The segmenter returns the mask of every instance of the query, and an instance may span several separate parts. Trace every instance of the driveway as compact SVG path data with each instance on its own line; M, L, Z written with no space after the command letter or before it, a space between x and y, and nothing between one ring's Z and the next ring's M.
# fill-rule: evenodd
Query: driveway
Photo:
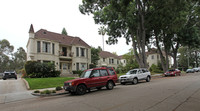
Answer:
M31 91L29 91L27 90L25 85L22 79L20 78L16 79L18 80L13 79L9 79L5 80L0 79L0 103L4 103L9 102L20 100L31 98L33 98L35 97L31 95Z

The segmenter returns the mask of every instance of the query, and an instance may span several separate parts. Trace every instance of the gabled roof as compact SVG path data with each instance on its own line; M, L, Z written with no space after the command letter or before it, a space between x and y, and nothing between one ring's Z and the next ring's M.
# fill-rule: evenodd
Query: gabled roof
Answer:
M101 51L99 54L99 56L103 58L107 58L112 57L116 59L121 59L116 55L106 51Z
M61 34L48 31L44 29L41 29L35 33L35 38L39 38L51 40L58 42L63 45L69 45L69 46L73 45L77 45L84 46L88 48L89 48L91 47L80 38L78 37L74 37Z

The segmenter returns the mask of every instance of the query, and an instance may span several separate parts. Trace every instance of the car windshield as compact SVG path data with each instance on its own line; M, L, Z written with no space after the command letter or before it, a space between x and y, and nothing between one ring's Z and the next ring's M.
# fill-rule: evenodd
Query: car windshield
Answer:
M92 70L88 70L90 71L85 71L81 74L80 78L89 78L90 74L91 74Z
M135 74L137 73L137 70L131 70L127 72L126 75Z

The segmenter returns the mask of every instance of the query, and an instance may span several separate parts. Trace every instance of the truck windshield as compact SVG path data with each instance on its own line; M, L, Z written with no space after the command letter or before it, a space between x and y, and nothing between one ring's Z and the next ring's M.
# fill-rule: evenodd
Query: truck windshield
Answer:
M85 71L81 74L80 78L89 78L90 75L92 71L90 69L89 71Z

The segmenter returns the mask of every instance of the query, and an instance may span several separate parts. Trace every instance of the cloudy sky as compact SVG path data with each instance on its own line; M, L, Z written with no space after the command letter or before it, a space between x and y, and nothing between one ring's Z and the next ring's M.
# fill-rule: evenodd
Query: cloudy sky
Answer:
M31 24L33 24L35 32L41 29L45 29L52 32L61 33L63 27L65 27L69 35L73 36L77 36L84 40L85 42L94 47L102 46L102 36L98 34L98 28L101 26L95 24L92 15L84 15L80 13L78 8L81 3L81 0L1 0L0 3L0 40L7 39L15 48L15 52L17 48L22 47L26 50L26 45L29 37L28 32ZM110 46L105 44L105 51L113 52L117 52L118 55L126 54L131 47L131 45L126 45L124 38L120 38L117 45L112 45ZM108 36L105 36L105 40L107 40Z

